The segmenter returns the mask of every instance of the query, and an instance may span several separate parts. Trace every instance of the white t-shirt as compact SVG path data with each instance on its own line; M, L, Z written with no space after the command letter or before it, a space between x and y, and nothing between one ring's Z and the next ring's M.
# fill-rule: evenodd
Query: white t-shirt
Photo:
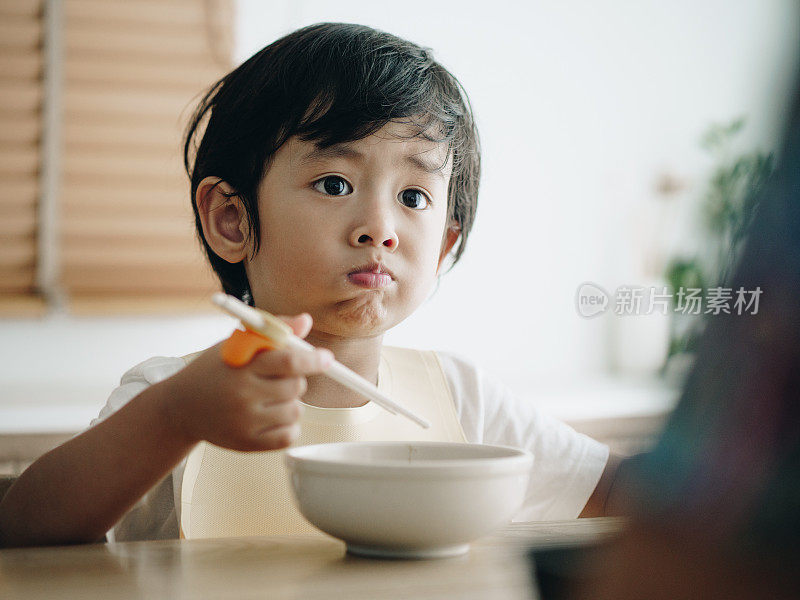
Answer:
M515 446L530 450L535 456L528 492L523 506L513 520L522 521L572 519L579 515L600 479L609 455L608 447L574 430L565 424L539 410L531 400L518 397L502 384L468 362L449 353L437 352L467 442ZM184 460L166 477L143 497L108 534L110 541L177 538ZM114 390L92 426L105 419L149 386L168 378L183 368L186 363L182 358L154 357L134 367L123 375L120 386Z

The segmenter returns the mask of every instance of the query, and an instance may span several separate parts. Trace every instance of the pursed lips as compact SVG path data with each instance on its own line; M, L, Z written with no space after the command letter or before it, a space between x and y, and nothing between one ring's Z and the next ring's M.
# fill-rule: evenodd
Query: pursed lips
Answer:
M368 264L358 267L348 274L348 280L355 285L369 289L380 289L389 285L395 279L390 270L379 262L373 262Z

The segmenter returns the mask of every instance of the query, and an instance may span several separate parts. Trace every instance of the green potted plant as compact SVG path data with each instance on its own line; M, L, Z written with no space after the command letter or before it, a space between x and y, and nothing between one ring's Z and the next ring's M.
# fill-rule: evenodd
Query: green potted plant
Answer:
M736 154L733 142L744 127L745 119L739 118L727 124L713 124L701 138L701 146L712 156L715 165L701 197L701 211L705 235L701 248L695 255L674 257L667 265L665 277L672 291L672 318L670 326L670 341L665 367L678 355L691 355L704 320L697 315L681 313L679 290L696 289L706 290L724 284L740 252L758 203L759 192L774 170L774 157L772 153L754 152Z

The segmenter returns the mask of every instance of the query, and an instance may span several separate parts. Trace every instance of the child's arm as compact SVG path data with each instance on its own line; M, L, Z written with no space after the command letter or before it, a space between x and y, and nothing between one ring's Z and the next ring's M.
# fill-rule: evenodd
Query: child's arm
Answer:
M169 391L168 380L147 389L104 421L41 457L25 471L8 492L0 506L0 547L30 545L49 545L98 541L146 492L171 470L192 447L192 441L178 433L173 424L166 419L163 410Z
M260 353L245 367L234 369L222 363L218 344L205 352L174 376L148 388L104 421L43 456L28 468L8 492L0 505L0 546L68 544L97 541L151 488L170 472L198 441L204 440L236 450L269 450L288 446L296 435L299 406L296 401L305 391L305 375L322 372L333 357L326 349L311 353L282 350Z

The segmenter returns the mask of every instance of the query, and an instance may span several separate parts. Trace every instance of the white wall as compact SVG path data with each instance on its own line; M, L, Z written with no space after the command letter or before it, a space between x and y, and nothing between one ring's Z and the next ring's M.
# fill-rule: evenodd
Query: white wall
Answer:
M800 41L798 10L793 0L645 0L494 2L401 2L294 0L240 0L238 56L242 59L283 34L309 23L330 20L358 22L381 28L432 48L437 58L457 76L469 92L482 136L484 171L477 222L461 264L443 278L440 289L420 311L386 337L390 343L458 351L507 378L515 387L542 380L553 385L602 374L608 364L611 317L585 321L575 313L574 296L579 283L592 280L612 290L621 283L645 283L652 274L643 269L643 254L665 257L658 245L669 241L674 208L665 211L654 194L655 177L667 171L698 185L709 165L696 142L709 123L748 115L747 146L770 147L784 111L793 58ZM124 369L150 355L184 353L215 342L232 327L224 317L172 319L82 319L56 316L45 319L0 322L0 401L24 400L32 384L76 393L93 388L100 403Z

